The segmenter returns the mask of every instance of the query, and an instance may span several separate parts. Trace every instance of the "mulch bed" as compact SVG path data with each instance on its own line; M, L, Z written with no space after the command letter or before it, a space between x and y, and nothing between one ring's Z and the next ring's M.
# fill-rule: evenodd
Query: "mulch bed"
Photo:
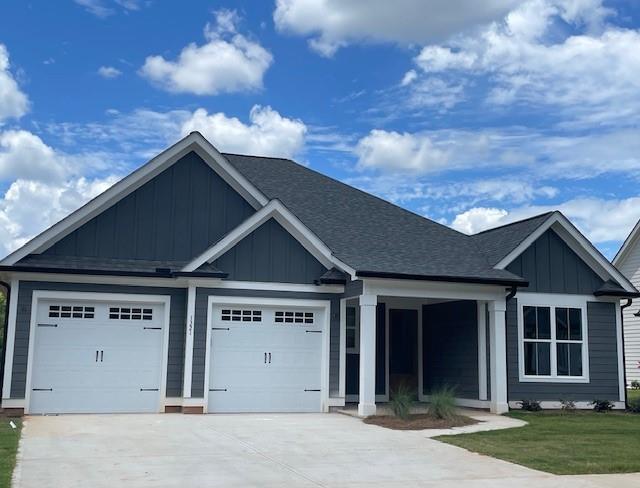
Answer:
M406 420L394 416L386 415L368 417L364 419L364 423L383 427L396 430L413 430L436 429L444 429L474 424L478 423L478 421L468 417L460 415L456 415L449 419L440 419L428 414L413 414Z

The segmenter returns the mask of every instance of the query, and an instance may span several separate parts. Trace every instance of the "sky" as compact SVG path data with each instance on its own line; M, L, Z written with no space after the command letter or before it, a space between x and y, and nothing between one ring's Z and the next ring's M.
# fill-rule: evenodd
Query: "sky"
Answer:
M640 217L640 2L595 0L338 0L171 1L167 0L6 0L0 7L0 255L9 253L193 130L200 130L220 151L292 158L298 162L467 234L554 209L562 211L610 259Z

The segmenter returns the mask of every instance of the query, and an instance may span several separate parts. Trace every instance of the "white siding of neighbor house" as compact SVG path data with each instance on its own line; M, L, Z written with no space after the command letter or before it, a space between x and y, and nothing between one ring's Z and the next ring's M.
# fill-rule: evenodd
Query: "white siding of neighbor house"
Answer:
M626 373L627 383L636 380L640 381L640 317L634 316L640 309L640 299L634 299L632 305L624 310L624 330ZM640 288L640 239L636 239L626 257L618 266L621 272L638 288Z

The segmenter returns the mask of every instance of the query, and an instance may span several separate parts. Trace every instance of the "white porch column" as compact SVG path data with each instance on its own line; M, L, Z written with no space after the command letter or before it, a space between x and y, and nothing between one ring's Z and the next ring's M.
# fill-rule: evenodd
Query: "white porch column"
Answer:
M478 369L479 391L479 400L487 400L487 367L486 326L486 301L477 301L477 317L478 339Z
M195 304L196 294L196 287L191 284L188 288L186 322L186 331L184 369L183 392L183 398L191 398L192 374L193 355L194 335Z
M507 381L506 358L506 302L504 298L488 302L489 314L490 346L490 357L491 391L490 409L492 413L504 413L509 410L507 398Z
M375 396L376 370L376 315L377 295L361 295L359 300L360 302L360 337L359 360L359 395L358 414L363 417L375 415L376 411Z

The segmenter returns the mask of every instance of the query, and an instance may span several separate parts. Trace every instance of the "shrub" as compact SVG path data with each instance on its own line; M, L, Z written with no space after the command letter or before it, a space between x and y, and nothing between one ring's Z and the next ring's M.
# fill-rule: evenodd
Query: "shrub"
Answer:
M576 407L575 402L572 400L561 400L561 410L564 412L569 413L575 411Z
M640 413L640 398L636 398L629 401L628 404L627 410L632 413Z
M391 395L390 404L394 415L404 420L408 419L414 399L414 393L411 388L404 384L400 384Z
M607 400L599 400L597 399L593 401L592 400L591 405L593 405L593 410L597 412L607 412L613 409L613 403Z
M632 381L631 382L631 388L634 389L640 389L640 381L638 380L634 380Z
M450 419L454 417L456 412L455 399L455 388L445 385L436 390L432 391L430 397L429 413L435 417L441 419Z
M537 412L542 410L542 408L539 401L535 400L523 400L517 403L521 404L520 405L522 410L533 412Z

